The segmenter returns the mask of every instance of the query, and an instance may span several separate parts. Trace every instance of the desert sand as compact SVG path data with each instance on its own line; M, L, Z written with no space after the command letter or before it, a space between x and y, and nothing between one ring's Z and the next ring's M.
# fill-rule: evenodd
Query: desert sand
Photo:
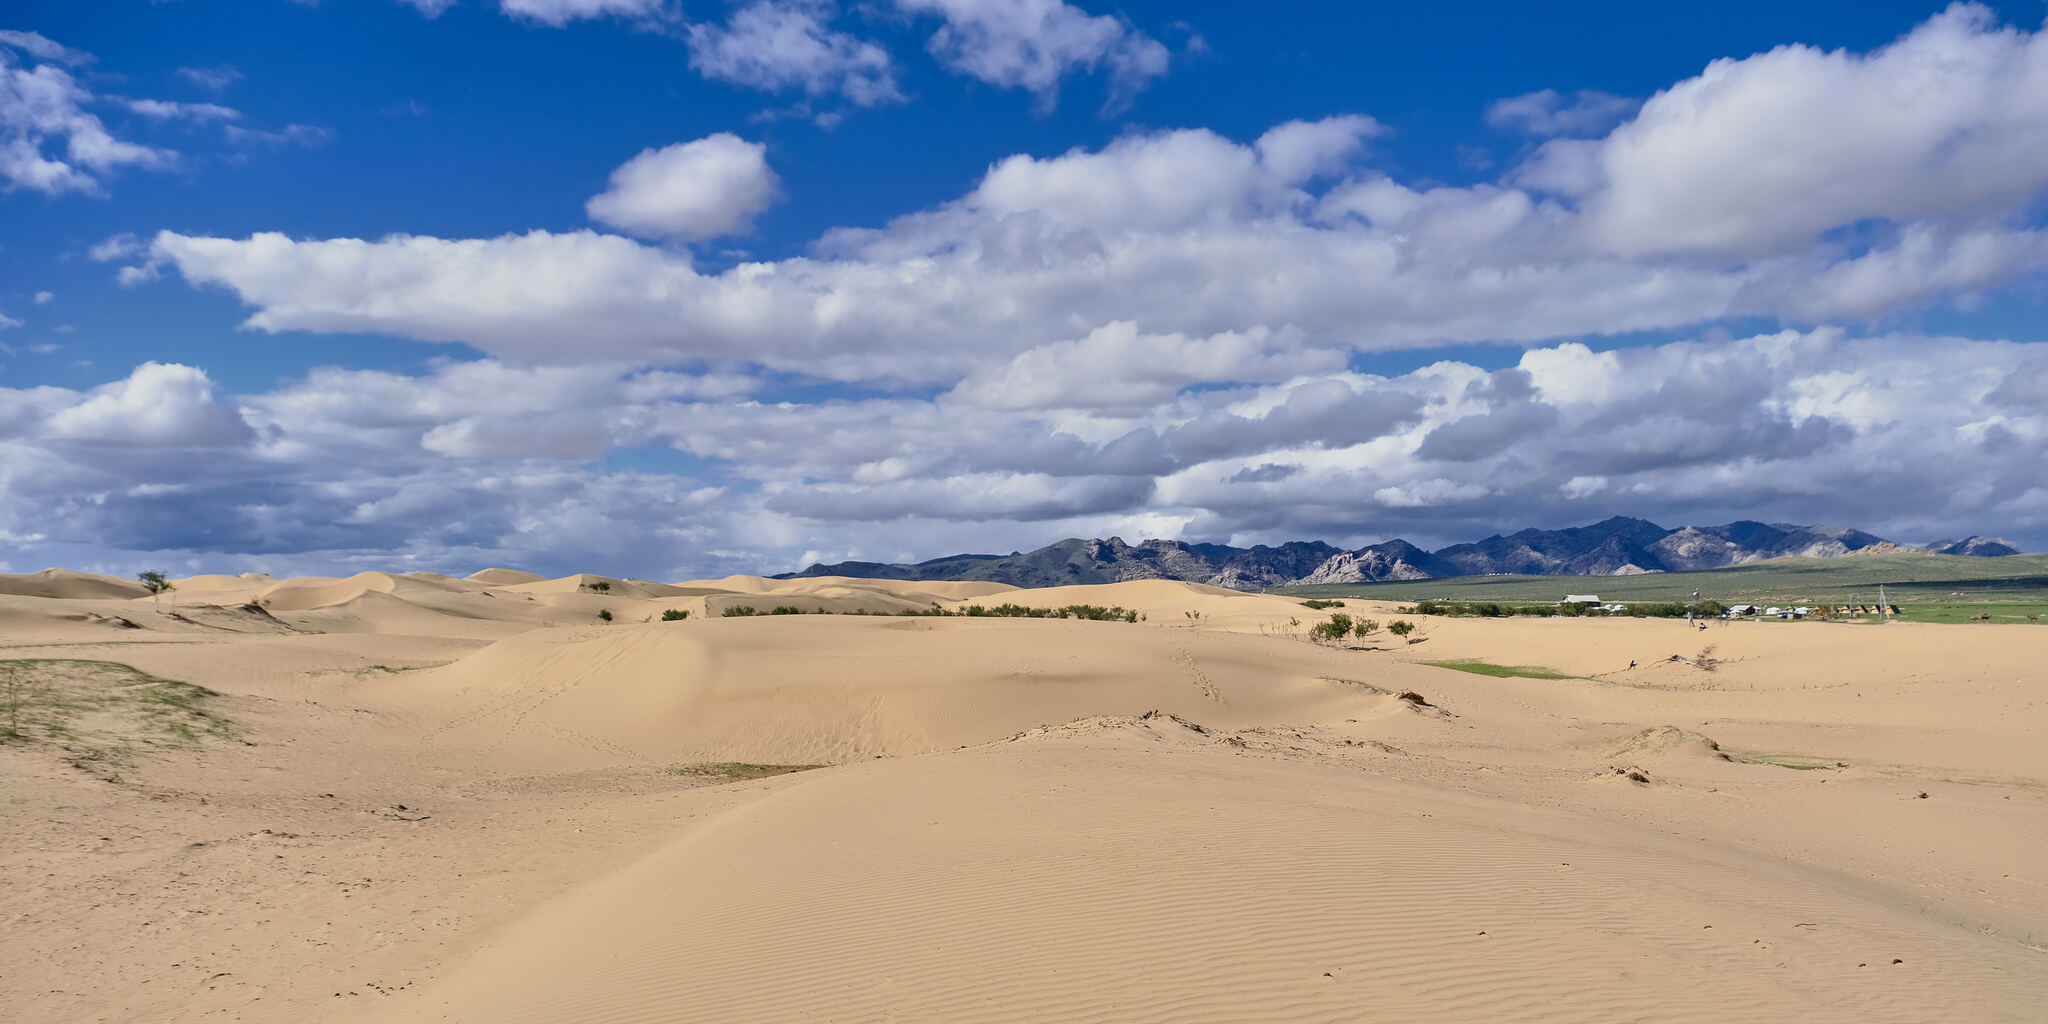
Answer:
M1699 631L1669 620L1420 619L1416 636L1313 645L1304 629L1325 616L1289 599L1159 581L1025 591L994 585L738 577L676 584L488 569L468 577L368 572L342 579L194 576L156 599L130 581L59 571L0 578L0 667L52 685L27 704L26 738L0 743L8 842L0 851L0 1016L21 1021L647 1022L834 1021L2040 1021L2048 996L2048 631L2019 626L1739 622ZM1142 621L904 616L896 612L1006 603L1118 605ZM1423 664L1467 659L1545 669L1564 678L1492 677ZM1346 613L1392 621L1396 608L1351 602Z

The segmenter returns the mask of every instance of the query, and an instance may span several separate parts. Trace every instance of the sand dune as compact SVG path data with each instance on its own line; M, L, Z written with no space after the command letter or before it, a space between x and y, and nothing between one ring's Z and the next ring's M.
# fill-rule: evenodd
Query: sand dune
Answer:
M564 768L610 764L621 754L654 763L698 760L814 764L950 749L1095 714L1140 714L1156 708L1228 727L1320 722L1383 712L1392 698L1333 677L1346 669L1343 654L1297 643L1277 652L1241 636L1166 631L1123 623L1020 620L941 620L835 616L774 616L528 634L499 644L447 667L376 683L373 694L458 718L459 724L441 727L434 741L508 748ZM1389 673L1406 681L1427 671L1388 665Z
M9 575L0 574L0 595L63 600L86 599L127 598L146 595L146 590L139 581L53 568L34 573Z
M499 568L486 568L470 575L466 579L493 585L505 585L541 582L545 578L536 574L515 570Z
M2048 998L2048 877L2039 869L2048 834L2048 632L2025 627L1744 623L1701 631L1663 621L1420 619L1412 644L1381 635L1340 649L1305 642L1318 613L1290 600L1162 581L1041 589L849 579L650 581L485 570L468 578L369 572L346 578L190 577L159 605L123 581L54 572L12 578L0 599L0 658L63 687L59 704L30 706L30 740L0 743L16 843L1 851L0 1000L23 1020L479 1021L1336 1021L1600 1020L2033 1021ZM1001 604L1112 605L1140 611L1140 623L894 614ZM1483 675L1425 663L1513 665L1550 678ZM1347 613L1386 620L1398 609L1353 601ZM776 606L866 614L767 615Z
M699 825L671 846L514 924L396 1020L532 1021L937 1020L953 1021L1692 1020L1914 1021L1937 1005L1956 1019L1995 1019L2014 980L2040 972L2040 953L1918 919L1902 897L1850 899L1831 881L1717 845L1608 822L1394 783L1371 770L1336 773L1289 758L1215 752L1211 740L1131 735L863 765L833 771Z

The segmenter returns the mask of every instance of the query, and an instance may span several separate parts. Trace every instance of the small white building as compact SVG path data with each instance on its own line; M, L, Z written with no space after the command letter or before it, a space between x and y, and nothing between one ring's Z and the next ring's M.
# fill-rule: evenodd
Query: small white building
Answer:
M1597 605L1601 603L1600 598L1596 595L1573 595L1567 594L1561 603L1568 604L1581 603L1586 604Z

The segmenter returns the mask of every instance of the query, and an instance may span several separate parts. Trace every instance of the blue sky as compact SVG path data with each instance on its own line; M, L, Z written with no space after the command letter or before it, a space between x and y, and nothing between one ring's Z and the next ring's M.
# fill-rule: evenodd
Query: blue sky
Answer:
M423 0L71 3L10 4L0 51L0 567L302 572L497 565L670 577L1028 547L1070 535L1444 544L1503 529L1641 514L1672 526L1744 518L1854 525L1912 542L1977 532L2048 546L2048 347L2040 347L2048 155L2048 46L2041 4L1399 5L1092 4L1045 0Z

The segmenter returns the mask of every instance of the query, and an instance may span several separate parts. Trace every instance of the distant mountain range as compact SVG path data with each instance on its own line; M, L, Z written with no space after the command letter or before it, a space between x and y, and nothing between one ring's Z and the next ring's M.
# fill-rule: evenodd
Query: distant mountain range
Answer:
M1246 548L1150 539L1133 546L1120 539L1069 539L1033 551L999 555L964 554L913 564L862 562L819 564L778 577L841 576L883 579L992 581L1027 587L1118 582L1137 579L1172 579L1246 590L1295 585L1373 582L1507 573L1546 575L1619 575L1715 568L1786 556L1829 557L1907 551L1991 557L2021 553L2013 546L1996 538L1972 537L1915 548L1852 529L1825 525L1800 526L1742 521L1721 526L1668 529L1647 521L1618 516L1600 523L1562 530L1527 530L1430 552L1399 539L1348 551L1319 541Z

